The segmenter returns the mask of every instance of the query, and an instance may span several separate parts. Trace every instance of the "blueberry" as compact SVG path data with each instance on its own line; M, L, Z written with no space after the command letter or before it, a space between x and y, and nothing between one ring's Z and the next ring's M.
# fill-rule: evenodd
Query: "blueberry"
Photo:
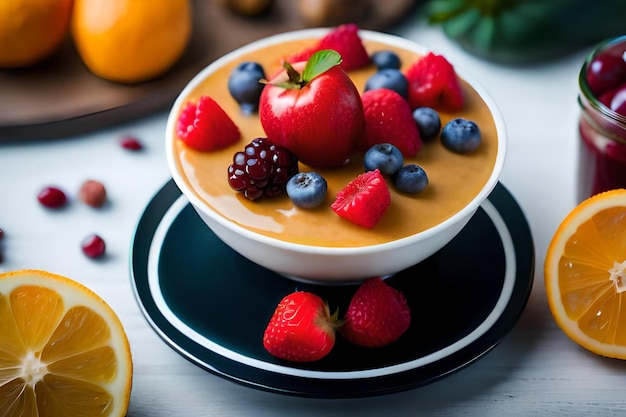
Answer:
M421 193L428 184L428 178L426 172L418 164L407 164L398 171L394 179L395 185L399 191L412 194Z
M461 153L468 153L474 151L479 145L481 141L481 134L477 125L472 121L461 118L457 118L448 122L443 128L441 134L441 142L446 148L454 152Z
M421 139L425 141L429 141L434 139L438 135L441 128L441 120L437 111L429 107L418 107L413 112L413 118L417 124Z
M382 174L390 176L394 174L402 167L404 160L402 153L396 146L388 143L381 143L373 146L367 150L364 156L364 161L365 171L372 171L378 168Z
M401 65L401 61L397 54L392 51L388 50L382 50L376 52L372 54L371 59L374 64L379 69L400 69Z
M403 97L408 98L408 82L403 73L396 69L382 69L373 74L366 82L365 87L365 91L383 88L389 89L395 91Z
M301 172L289 178L291 179L287 182L286 191L288 196L296 206L303 208L314 208L319 206L325 199L327 191L327 182L322 176L314 172Z
M265 78L265 73L263 67L259 64L255 62L243 62L233 69L228 80L228 89L230 94L238 103L244 113L249 114L258 111L259 99L264 86L260 80Z

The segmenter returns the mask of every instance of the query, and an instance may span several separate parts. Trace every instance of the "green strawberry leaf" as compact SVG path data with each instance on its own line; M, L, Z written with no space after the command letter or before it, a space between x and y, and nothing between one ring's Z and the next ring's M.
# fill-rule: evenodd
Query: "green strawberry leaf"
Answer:
M342 60L341 55L336 51L328 49L329 50L321 50L316 52L309 58L302 74L302 81L306 84L318 76L324 73L333 67L339 65Z
M259 80L264 84L269 84L287 89L301 89L310 83L313 79L329 70L333 67L338 65L343 61L338 51L330 50L321 50L314 53L308 60L301 75L289 62L285 61L282 66L286 71L288 76L288 80L275 83L270 83L266 80Z

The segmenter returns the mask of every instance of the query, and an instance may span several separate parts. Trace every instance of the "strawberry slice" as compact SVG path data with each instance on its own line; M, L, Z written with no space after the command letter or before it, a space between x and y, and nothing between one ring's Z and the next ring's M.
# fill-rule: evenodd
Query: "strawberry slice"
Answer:
M396 341L409 328L411 321L411 313L404 295L378 277L365 281L358 289L351 300L348 308L344 317L344 322L340 330L342 335L353 344L366 347L377 347L384 346Z
M331 207L339 216L348 220L362 227L370 229L374 227L382 217L390 204L391 199L388 187L380 171L378 169L360 174L338 193L336 200L332 203Z
M411 109L407 101L396 92L388 89L377 89L367 91L362 94L362 99L365 121L360 147L366 150L379 143L390 143L396 146L405 157L411 157L416 155L422 145L422 141L418 127L413 117Z
M451 111L457 111L462 109L464 104L464 100L460 83L453 66L449 63L445 57L430 52L421 57L408 68L405 74L409 84L409 96L408 100L412 109L423 107L439 108Z
M228 115L217 102L208 96L201 96L196 103L190 101L185 104L179 116L176 129L178 137L188 146L193 149L204 152L213 151L225 148L237 142L241 136L239 129Z
M332 349L335 343L335 333L337 318L337 314L331 316L328 305L318 295L308 292L298 291L284 297L279 303L265 330L263 338L263 345L270 354L278 358L298 362L309 362L318 360L326 356Z
M287 58L286 61L292 63L302 61L306 61L317 51L328 49L334 50L340 54L342 58L341 66L346 72L364 67L370 63L370 57L366 50L358 33L358 25L350 23L338 26L323 37L315 44Z

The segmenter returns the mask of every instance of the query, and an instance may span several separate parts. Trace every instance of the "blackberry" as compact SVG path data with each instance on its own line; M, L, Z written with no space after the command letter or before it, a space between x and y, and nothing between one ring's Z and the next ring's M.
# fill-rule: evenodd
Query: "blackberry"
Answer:
M235 190L241 192L250 200L254 200L264 195L268 197L275 197L284 191L287 183L292 176L298 173L298 161L294 154L281 146L275 144L266 138L256 138L241 151L234 154L232 163L228 168L228 177L229 185Z

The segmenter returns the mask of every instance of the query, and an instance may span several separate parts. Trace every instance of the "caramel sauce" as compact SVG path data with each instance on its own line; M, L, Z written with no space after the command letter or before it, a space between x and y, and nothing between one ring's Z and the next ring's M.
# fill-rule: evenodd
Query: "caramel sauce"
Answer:
M280 45L262 48L223 65L194 89L186 99L194 100L203 95L209 95L221 105L240 129L243 138L238 143L224 150L207 153L192 150L178 139L173 144L179 170L193 192L216 212L245 228L273 238L301 244L332 247L356 247L383 243L405 237L427 229L454 215L478 194L490 177L496 158L498 144L496 127L488 106L468 83L462 81L465 103L463 111L452 113L440 112L442 125L455 117L462 117L475 121L481 130L482 141L478 149L470 154L460 155L445 149L437 139L431 142L425 142L415 158L405 158L405 163L417 163L426 171L430 183L421 194L409 195L397 192L390 180L391 205L377 225L370 230L354 225L333 212L330 207L337 193L349 182L363 172L362 153L355 154L347 166L331 169L313 169L301 164L300 171L317 171L328 181L327 199L321 207L311 210L300 209L294 206L285 194L273 199L263 198L251 202L231 189L227 180L227 169L234 153L240 150L254 138L265 136L257 115L247 116L241 113L238 105L228 92L227 81L232 69L243 61L256 61L263 66L268 77L280 68L280 59L312 44L314 40L293 40ZM419 57L415 52L364 39L364 44L370 54L378 50L392 49L401 57L404 70ZM357 88L362 92L366 80L375 70L374 65L349 73Z

